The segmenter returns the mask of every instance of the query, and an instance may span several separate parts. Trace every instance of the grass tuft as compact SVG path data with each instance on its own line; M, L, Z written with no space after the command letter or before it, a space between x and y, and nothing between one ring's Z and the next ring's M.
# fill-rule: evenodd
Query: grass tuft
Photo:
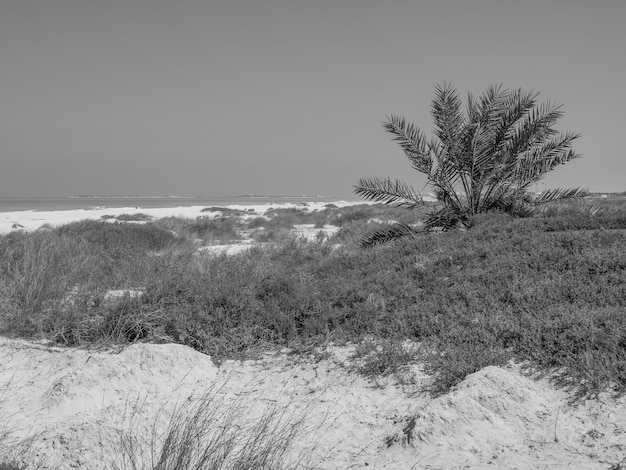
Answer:
M300 468L307 458L307 451L295 452L292 447L295 439L303 434L306 406L293 413L288 411L288 406L269 405L260 412L248 403L226 403L218 388L207 392L202 398L185 402L173 411L163 430L159 425L159 415L147 431L140 425L138 417L139 410L135 410L125 431L120 433L120 461L113 467L117 470L178 470L225 469L231 470L260 469L275 470Z

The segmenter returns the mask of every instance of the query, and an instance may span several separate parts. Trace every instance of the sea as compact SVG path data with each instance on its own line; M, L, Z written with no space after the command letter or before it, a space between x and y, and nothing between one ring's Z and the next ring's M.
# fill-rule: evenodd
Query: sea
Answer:
M42 211L113 208L124 207L147 208L201 206L251 205L320 202L329 203L339 201L346 201L355 202L363 199L353 196L341 196L301 195L297 196L289 195L240 195L236 196L77 196L55 197L0 197L0 212L23 211Z

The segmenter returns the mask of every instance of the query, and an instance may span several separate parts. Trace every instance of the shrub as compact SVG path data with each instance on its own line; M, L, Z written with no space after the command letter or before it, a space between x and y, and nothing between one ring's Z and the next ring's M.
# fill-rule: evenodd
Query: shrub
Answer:
M183 227L183 231L191 237L201 239L206 242L240 240L241 236L238 231L239 224L237 220L230 217L222 217L217 219L213 219L204 217L199 217L191 221L188 221Z
M123 222L144 222L152 220L153 218L152 216L142 213L136 213L134 214L122 214L116 217L115 217L118 221Z
M270 217L270 220L267 225L268 227L277 228L284 228L291 229L293 225L306 223L310 216L308 212L297 208L284 208L280 209L270 209L266 211L265 216Z
M153 224L140 225L119 223L120 222L109 223L89 220L85 220L64 225L55 230L57 234L68 239L79 239L101 249L114 258L120 258L127 257L131 254L144 254L150 251L158 251L169 247L178 241L175 235L169 231Z
M162 255L170 250L173 254L182 247L180 240L166 230L154 227L94 222L65 225L53 231L26 233L13 233L0 237L0 304L3 308L0 314L0 331L23 335L46 334L52 339L72 344L85 340L101 338L104 333L97 330L98 320L103 315L97 304L108 289L132 288L142 285L156 260L151 254L156 248Z
M241 224L239 219L231 217L224 217L214 218L202 216L194 219L187 219L172 217L161 219L154 222L157 226L167 229L189 239L200 240L204 243L225 242L240 240L242 237L239 231Z
M387 338L381 341L375 341L370 339L366 339L357 345L354 356L360 363L357 368L358 372L367 377L374 378L398 373L409 364L418 360L418 352L416 348L404 344L402 340L397 338Z
M249 229L254 229L263 227L267 226L268 219L264 217L256 217L251 219L246 222L246 228Z
M207 208L202 209L201 212L221 212L222 217L231 216L239 216L248 214L247 212L239 209L235 209L227 207L212 206Z
M250 238L256 242L263 243L275 243L287 240L294 237L290 228L278 226L267 224L266 226L259 229L255 230L250 233Z

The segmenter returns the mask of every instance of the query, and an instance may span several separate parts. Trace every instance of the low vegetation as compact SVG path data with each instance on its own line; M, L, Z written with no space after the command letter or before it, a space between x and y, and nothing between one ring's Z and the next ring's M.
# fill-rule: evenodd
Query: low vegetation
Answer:
M503 365L513 359L532 372L548 373L559 385L573 389L579 397L591 397L604 390L619 395L626 393L626 205L618 197L561 203L529 218L515 218L504 213L478 214L467 220L467 231L417 232L414 237L365 251L359 244L364 235L396 220L419 228L421 212L392 210L382 205L366 205L309 212L303 210L273 211L266 215L204 216L194 220L171 218L141 222L84 221L28 233L16 231L0 237L0 331L1 335L43 338L65 345L144 341L169 341L185 344L216 359L241 357L287 346L297 351L330 343L356 342L356 370L371 378L400 373L410 364L420 363L431 378L430 393L444 393L472 373L488 365ZM164 444L152 458L173 469L180 462L202 462L206 455L187 444L192 426L206 418L203 406L175 419ZM198 251L199 244L229 242L248 237L265 242L235 256L213 255ZM279 469L282 455L274 454L277 433L266 428L253 430L251 439L259 439L260 456ZM298 224L320 227L337 224L337 234L310 242L291 236L290 228ZM123 468L139 468L131 446ZM217 445L225 439L236 448L238 435L215 435ZM6 459L1 468L18 469ZM122 295L110 296L112 290L122 291Z
M235 209L228 207L211 206L213 207L204 208L201 212L206 213L212 213L219 212L223 216L239 216L248 214L248 212L239 209Z
M239 241L243 238L239 230L241 225L236 217L231 217L221 216L216 218L206 217L199 217L195 219L185 219L177 217L169 217L160 219L154 222L154 226L167 230L179 236L203 245L215 243L227 243Z
M152 216L142 213L137 213L133 214L122 214L118 216L105 215L100 218L103 220L114 220L126 222L144 222L152 220Z
M387 358L422 361L433 378L432 392L443 393L467 375L491 364L500 365L514 359L553 373L560 384L574 386L584 396L608 389L620 394L626 391L626 318L623 314L626 301L626 231L626 215L619 204L598 210L588 202L563 204L533 218L515 219L505 214L485 214L472 217L465 232L427 233L391 246L362 251L357 242L368 230L377 230L384 206L358 206L348 209L327 209L317 212L291 211L270 213L264 226L248 229L259 218L165 219L138 224L86 221L31 233L15 232L0 237L0 327L3 335L35 336L70 345L106 341L126 342L158 339L179 342L219 358L241 356L267 348L308 346L329 341L380 341ZM235 256L202 255L196 252L197 240L233 239L258 230L269 234L274 219L278 228L287 232L283 220L320 225L340 221L341 229L329 239L308 242L287 236L267 237L270 242ZM403 355L388 343L407 339L420 346L418 351ZM111 302L106 293L114 288L138 291L143 295L125 295ZM374 355L368 370L384 372L389 368Z

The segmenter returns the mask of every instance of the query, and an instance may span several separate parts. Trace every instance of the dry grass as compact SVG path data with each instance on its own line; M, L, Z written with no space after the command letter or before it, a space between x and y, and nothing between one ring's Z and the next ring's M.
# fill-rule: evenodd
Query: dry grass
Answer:
M301 468L308 458L309 450L294 451L292 447L294 440L302 435L305 430L306 405L293 412L289 410L291 406L267 405L260 412L257 404L242 402L227 403L219 386L198 399L190 400L175 408L167 420L161 415L156 417L147 431L140 425L141 407L133 407L124 431L120 431L119 448L120 460L112 465L114 470L275 470Z
M19 420L17 415L8 416L4 415L0 415L0 470L22 470L25 468L24 463L31 443L31 439L21 439L16 438L15 433ZM4 395L7 391L10 384L8 383L0 386L0 403L3 399Z

